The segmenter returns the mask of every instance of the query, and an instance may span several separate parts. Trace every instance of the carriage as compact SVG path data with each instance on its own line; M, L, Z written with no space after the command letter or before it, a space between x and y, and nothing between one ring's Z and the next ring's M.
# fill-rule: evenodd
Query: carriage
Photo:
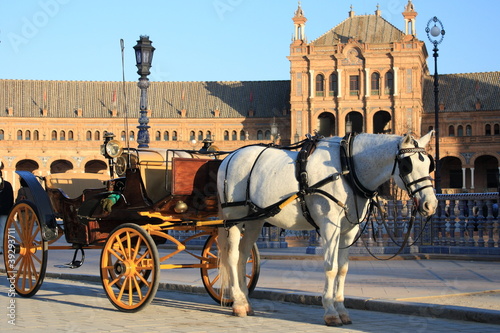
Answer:
M71 248L82 252L89 248L101 248L100 273L105 293L115 307L126 312L138 311L151 302L157 290L160 269L199 267L204 286L213 299L224 304L232 304L234 315L243 316L254 314L247 295L255 288L259 274L259 256L255 242L265 222L284 229L317 230L324 242L325 287L323 293L324 321L329 327L352 323L344 304L344 285L348 267L348 250L358 234L360 221L367 213L378 188L391 178L414 199L414 212L430 218L436 209L437 203L430 174L434 169L433 158L424 150L433 135L431 131L418 140L411 135L361 134L327 138L309 138L288 147L276 147L272 144L247 146L232 152L219 152L207 142L199 152L189 151L122 148L110 133L100 151L109 161L111 177L88 179L88 175L72 174L69 179L56 174L44 178L45 190L32 173L18 171L23 187L19 192L21 197L9 214L4 237L4 257L8 278L15 277L16 291L23 296L30 297L39 290L45 273L48 249ZM200 261L195 264L169 264L165 262L183 251ZM188 242L199 237L207 237L201 255L187 249ZM167 241L176 247L171 253L159 256L157 244ZM180 242L170 232L184 230L193 234ZM61 247L51 245L62 233L71 246ZM73 266L80 263L74 259Z
M4 244L4 259L7 276L14 283L16 291L20 296L29 297L35 295L42 285L46 270L49 250L75 250L73 259L68 265L71 269L81 266L87 249L100 249L100 276L105 293L113 305L121 311L134 312L146 307L155 296L159 283L161 269L199 268L204 288L216 302L231 303L231 299L223 299L217 286L217 249L218 227L224 226L224 221L218 220L218 207L215 182L218 168L226 152L219 152L208 139L200 151L122 148L120 143L109 132L100 151L108 159L111 177L106 174L76 173L57 173L40 178L27 171L16 171L22 181L16 202L10 213L5 227ZM248 286L251 291L255 288L259 275L259 252L255 245L248 260ZM186 263L177 263L181 253L190 258ZM175 237L184 231L186 235L182 240ZM69 245L59 245L62 236ZM164 250L161 256L157 248L161 246Z

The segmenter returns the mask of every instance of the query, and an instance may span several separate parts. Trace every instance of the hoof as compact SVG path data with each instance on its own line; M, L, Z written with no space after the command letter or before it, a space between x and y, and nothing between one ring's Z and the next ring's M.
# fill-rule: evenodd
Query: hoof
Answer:
M247 311L246 307L242 306L238 306L240 307L233 307L233 315L239 317L246 317L247 315Z
M352 322L348 314L340 314L340 318L343 324L346 325L352 324Z
M255 314L252 308L250 306L248 307L247 308L246 314L249 316L254 316Z
M326 325L328 326L339 327L343 325L343 323L339 317L335 316L325 316L324 319Z

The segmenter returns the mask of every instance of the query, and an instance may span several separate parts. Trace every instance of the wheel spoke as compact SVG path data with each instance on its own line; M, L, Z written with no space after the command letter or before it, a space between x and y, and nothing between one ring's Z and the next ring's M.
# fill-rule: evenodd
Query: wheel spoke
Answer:
M135 287L136 291L137 289L137 293L140 301L141 299L142 301L143 297L142 292L139 284L136 278L134 276L133 278L131 277L133 280ZM137 275L140 277L140 274Z
M137 274L137 275L144 285L149 288L150 287L150 283L144 278L143 274Z
M133 287L132 278L131 276L128 276L126 285L128 285L128 298L129 300L128 305L131 306L133 305L133 299L134 291Z
M116 235L115 238L115 243L117 243L119 248L118 251L122 254L123 258L126 258L126 251L123 245L123 243L119 235ZM110 251L114 245L113 243L110 247ZM119 259L121 259L120 257Z
M220 277L220 274L217 274L210 283L210 286L212 286L212 288L219 279Z
M137 242L133 251L133 256L131 256L131 258L133 257L137 257L139 253L142 240L140 237L138 237Z

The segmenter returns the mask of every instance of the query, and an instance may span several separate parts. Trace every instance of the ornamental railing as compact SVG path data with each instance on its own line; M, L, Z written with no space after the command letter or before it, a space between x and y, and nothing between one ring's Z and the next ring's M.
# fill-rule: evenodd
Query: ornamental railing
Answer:
M500 255L499 193L478 193L438 194L438 207L436 213L429 219L422 217L418 212L410 232L403 253L475 254L482 255ZM385 213L383 218L377 209L363 228L362 235L351 248L351 253L367 253L366 246L373 253L395 253L404 242L409 227L409 223L414 203L413 200L384 201L381 205ZM309 238L309 248L321 247L315 232L311 232ZM307 253L317 253L312 251Z

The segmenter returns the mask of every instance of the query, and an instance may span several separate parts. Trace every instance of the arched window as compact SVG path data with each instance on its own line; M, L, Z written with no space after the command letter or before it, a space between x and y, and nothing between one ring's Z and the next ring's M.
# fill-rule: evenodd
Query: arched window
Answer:
M453 125L450 125L448 129L448 136L455 136L455 130Z
M264 139L267 140L271 140L271 134L270 130L266 130L264 135Z
M486 124L485 127L485 135L489 136L489 135L493 134L491 132L491 126L490 124Z
M121 137L121 141L125 141L126 139L126 132L124 131L122 131L120 137Z
M38 141L39 139L39 134L38 130L35 130L33 134L33 140Z
M257 133L257 140L263 140L263 134L262 130L258 130Z
M203 131L199 131L198 134L198 141L203 141L204 138Z
M316 96L324 96L324 77L322 74L318 74L316 77Z
M18 130L17 133L17 140L23 140L23 134L21 130Z
M0 130L0 140L4 140L4 134L5 136L4 131L4 130Z
M390 71L386 73L385 78L385 94L391 95L394 94L394 74Z
M135 133L134 131L130 131L129 138L130 141L135 141Z
M461 137L462 136L464 135L463 130L463 126L461 125L460 124L457 128L457 136Z
M471 125L466 125L466 136L472 136L472 129Z
M376 72L373 72L371 76L371 94L374 95L379 95L380 89L380 74Z
M338 94L338 77L336 73L332 73L329 78L329 96L337 96Z
M51 140L57 140L57 133L54 129L51 134Z
M246 132L243 130L241 130L240 133L240 140L242 141L246 140Z
M26 130L25 133L25 140L31 140L31 132L28 130Z
M65 131L60 131L60 133L59 140L63 140L62 141L66 140L66 138Z
M160 131L156 131L155 137L155 141L161 141L161 133Z
M224 141L228 141L229 139L229 131L225 130L227 131L224 131Z
M237 135L236 131L232 131L232 138L230 138L234 141L237 140Z
M196 132L192 131L191 130L189 140L191 141L195 140L195 133Z
M96 141L100 141L100 132L98 131L96 131L94 136L94 140Z
M68 139L69 141L73 141L74 139L74 135L73 131L70 130L68 133Z
M494 135L499 135L500 133L500 128L499 124L495 124L494 127Z
M206 134L206 139L212 139L211 131L207 131Z
M163 140L165 141L169 141L169 132L167 131L165 131L163 135Z
M173 141L177 141L178 140L177 131L173 131L172 134L172 139Z

